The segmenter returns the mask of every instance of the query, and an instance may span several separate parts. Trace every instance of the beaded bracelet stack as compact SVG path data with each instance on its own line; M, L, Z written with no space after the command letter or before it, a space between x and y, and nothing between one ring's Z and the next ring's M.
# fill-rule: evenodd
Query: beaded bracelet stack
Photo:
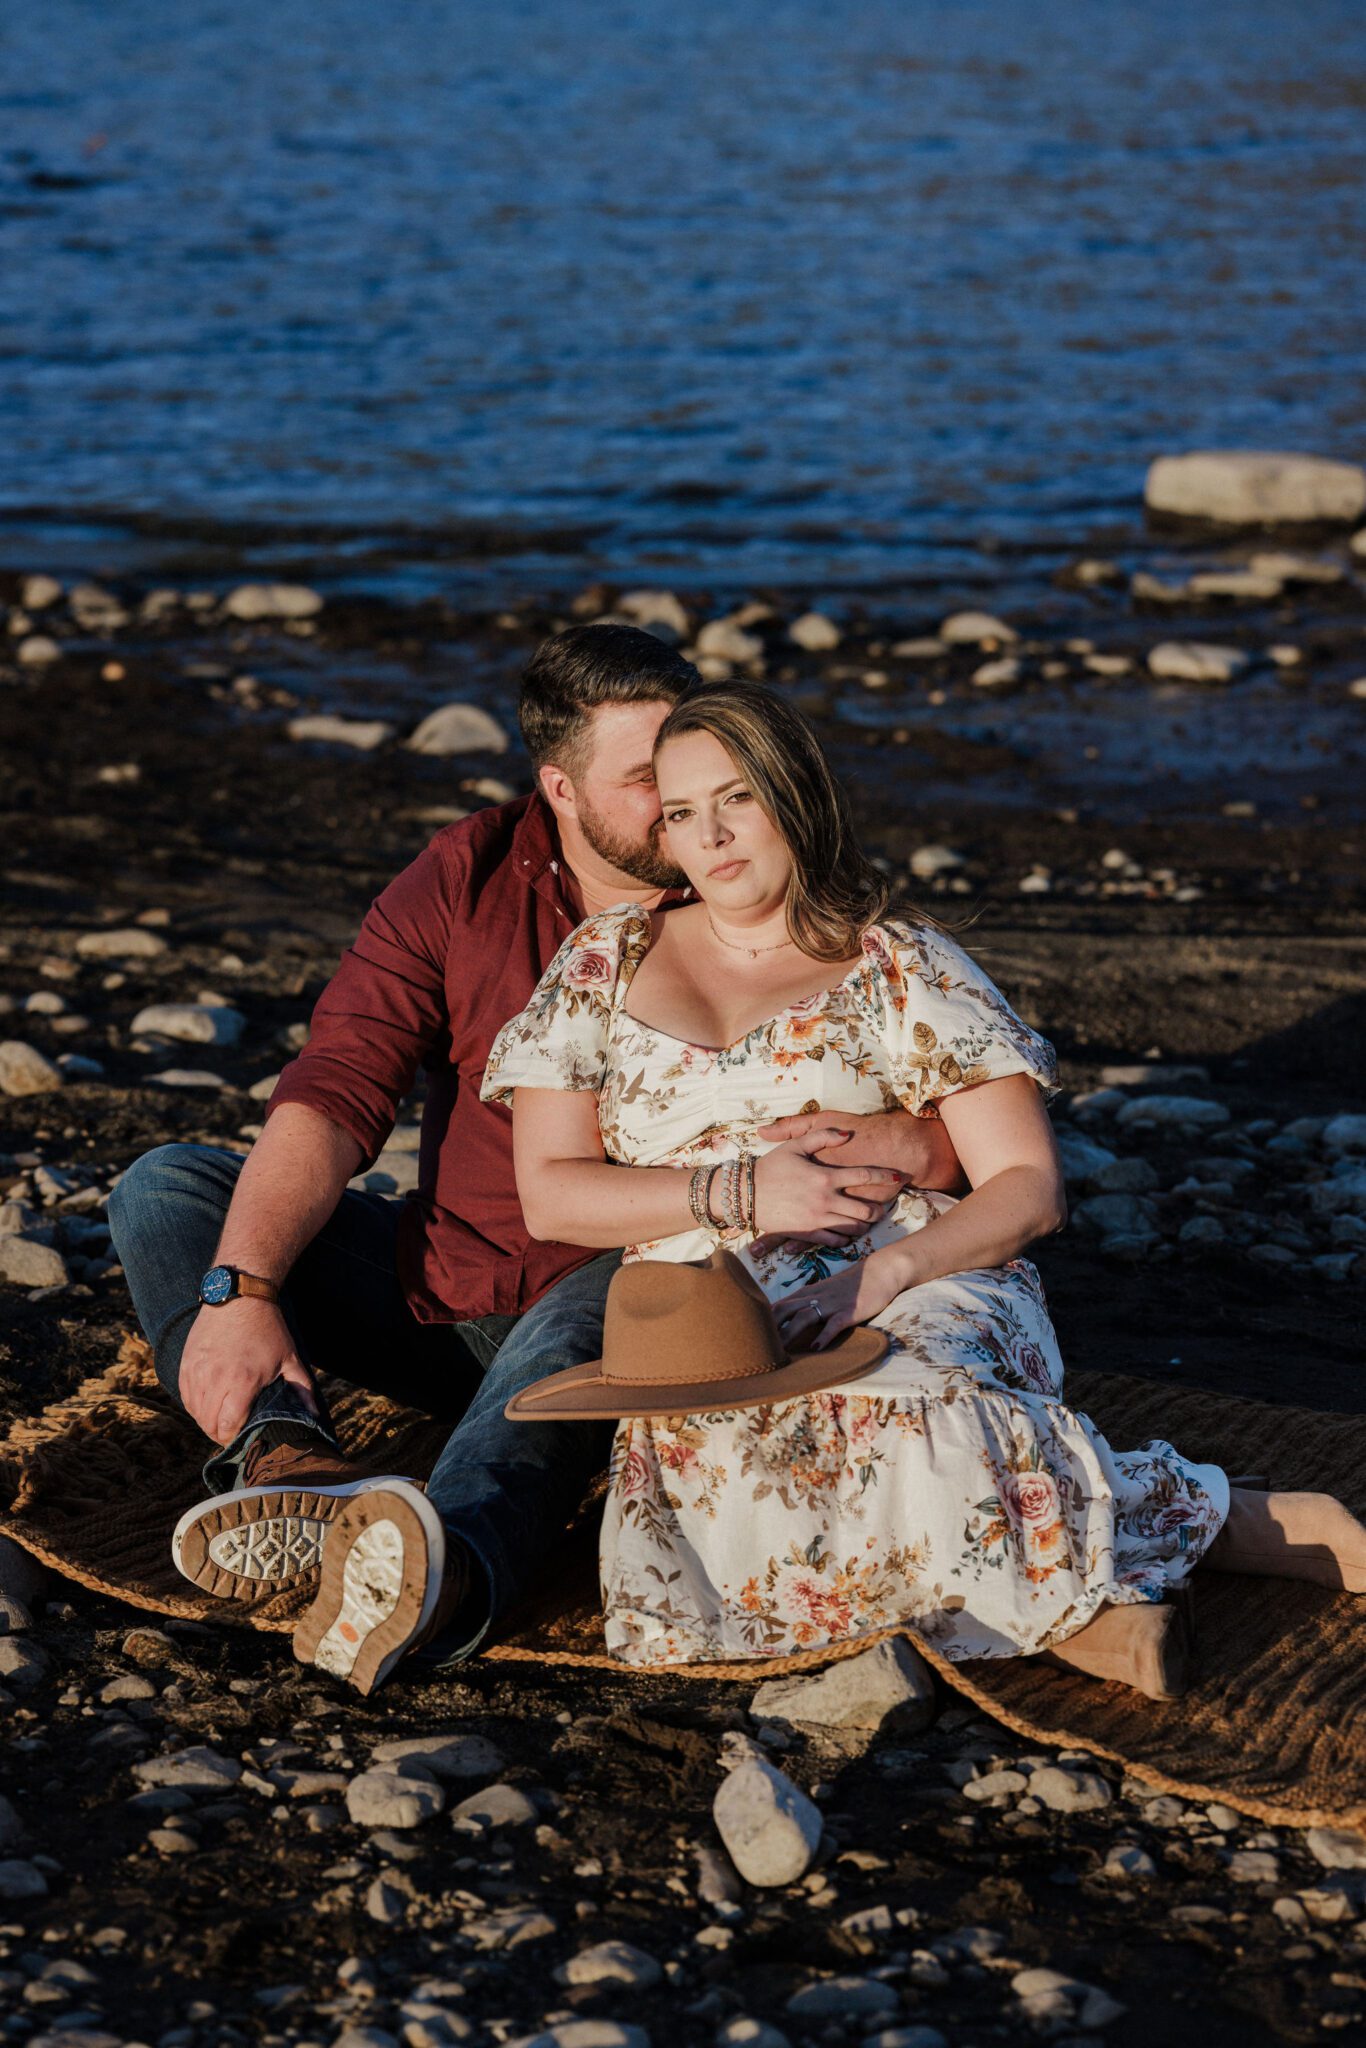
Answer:
M688 1196L691 1212L700 1229L713 1229L719 1227L723 1234L753 1232L755 1228L755 1159L748 1156L696 1168L690 1178Z

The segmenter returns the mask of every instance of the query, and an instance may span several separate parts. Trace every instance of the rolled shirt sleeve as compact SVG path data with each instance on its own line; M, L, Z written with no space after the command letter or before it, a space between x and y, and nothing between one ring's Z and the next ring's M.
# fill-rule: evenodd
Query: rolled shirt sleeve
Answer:
M446 968L459 889L455 856L448 842L433 843L377 897L313 1011L309 1041L301 1053L282 1071L266 1111L267 1118L288 1102L308 1106L348 1132L361 1148L364 1167L372 1164L393 1129L399 1105L412 1086L419 1066L449 1035Z

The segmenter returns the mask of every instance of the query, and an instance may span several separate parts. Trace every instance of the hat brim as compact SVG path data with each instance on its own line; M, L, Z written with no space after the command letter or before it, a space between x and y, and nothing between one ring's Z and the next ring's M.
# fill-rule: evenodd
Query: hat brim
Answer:
M886 1333L868 1325L849 1329L824 1350L792 1353L785 1365L743 1377L650 1384L603 1377L601 1358L568 1368L519 1391L504 1407L507 1419L528 1421L610 1419L722 1413L738 1409L774 1405L806 1395L834 1389L871 1371L886 1356L890 1341Z

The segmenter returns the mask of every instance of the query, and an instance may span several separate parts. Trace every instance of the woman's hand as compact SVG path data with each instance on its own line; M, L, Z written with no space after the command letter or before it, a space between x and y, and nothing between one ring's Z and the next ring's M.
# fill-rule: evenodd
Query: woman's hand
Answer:
M872 1252L868 1257L842 1266L821 1282L792 1292L775 1305L774 1314L785 1345L815 1351L827 1349L843 1331L874 1319L901 1291L904 1283L897 1245Z
M813 1156L820 1151L836 1159L851 1133L820 1128L777 1146L755 1163L755 1226L766 1241L795 1235L811 1242L845 1243L853 1225L859 1232L886 1214L888 1183L908 1185L907 1176L886 1169L821 1163Z

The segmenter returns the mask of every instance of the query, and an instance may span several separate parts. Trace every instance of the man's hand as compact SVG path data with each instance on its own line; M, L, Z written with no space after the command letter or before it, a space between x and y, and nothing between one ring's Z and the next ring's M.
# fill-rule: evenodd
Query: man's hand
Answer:
M221 1445L229 1444L245 1425L257 1394L278 1378L293 1384L311 1412L318 1412L310 1372L300 1358L283 1314L277 1305L250 1297L239 1297L219 1307L202 1307L190 1330L183 1354L179 1388L183 1405L205 1434Z
M900 1110L859 1114L836 1111L812 1111L788 1117L762 1128L756 1135L776 1144L828 1129L834 1139L837 1132L852 1131L852 1137L813 1154L822 1164L885 1169L883 1181L859 1187L860 1196L881 1201L883 1217L907 1186L959 1193L967 1187L954 1148L939 1118L922 1118ZM814 1242L833 1247L850 1242L871 1226L864 1223L842 1230L827 1230L805 1236L771 1233L755 1241L754 1251L772 1250L779 1242Z

